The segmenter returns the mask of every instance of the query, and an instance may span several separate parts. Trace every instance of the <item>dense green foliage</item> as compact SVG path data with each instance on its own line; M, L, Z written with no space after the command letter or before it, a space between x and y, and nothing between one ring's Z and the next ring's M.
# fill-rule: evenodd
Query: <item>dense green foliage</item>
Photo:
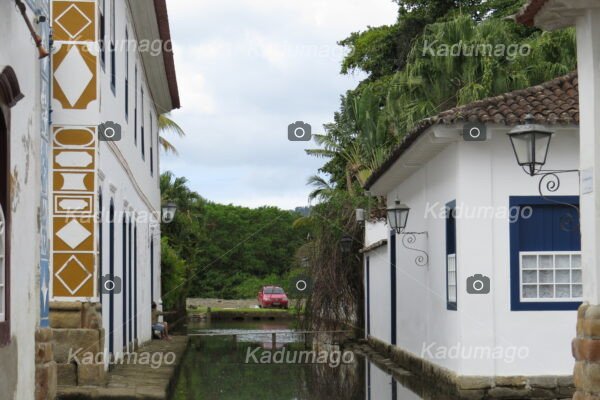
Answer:
M174 222L162 225L163 240L162 245L163 301L170 307L184 304L185 297L253 298L262 284L285 285L298 266L295 256L296 250L306 241L307 230L292 227L294 221L302 215L295 212L281 210L275 207L264 207L253 209L209 202L187 187L185 178L176 178L167 171L161 177L161 189L163 198L176 202L178 209Z
M325 158L325 165L308 182L315 188L311 196L320 202L301 225L310 227L313 240L311 244L315 278L315 289L307 310L317 317L325 316L338 320L359 321L363 294L359 289L361 275L348 273L349 267L361 270L360 263L341 258L338 252L322 250L332 247L332 241L344 234L359 238L357 227L350 218L352 210L360 204L365 204L372 217L382 217L386 199L366 199L363 187L369 176L382 165L391 152L420 121L454 107L514 90L536 85L576 69L576 51L574 30L570 29L548 32L522 26L507 17L517 12L524 0L394 0L399 6L397 23L389 26L371 27L363 32L356 32L338 43L350 51L340 66L342 75L357 70L367 73L366 78L342 97L340 110L334 114L333 122L324 126L324 133L314 137L318 148L306 150L309 155ZM344 301L353 303L340 312L338 302L332 312L325 283L332 276L343 276L348 286L356 289L348 292L336 287Z

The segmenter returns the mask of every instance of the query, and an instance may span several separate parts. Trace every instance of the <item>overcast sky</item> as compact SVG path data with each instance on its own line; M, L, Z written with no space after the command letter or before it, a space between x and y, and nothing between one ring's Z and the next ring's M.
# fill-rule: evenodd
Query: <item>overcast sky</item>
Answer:
M397 5L390 0L172 0L168 3L182 109L171 114L187 133L187 138L172 140L180 152L180 157L162 156L161 168L188 178L190 187L209 200L253 207L270 204L286 209L307 205L308 188L305 181L323 164L323 160L307 156L303 149L313 147L313 143L288 141L287 124L300 120L311 124L315 133L322 133L322 124L330 122L339 105L340 95L357 85L362 75L343 76L339 74L343 51L336 43L354 31L396 22Z

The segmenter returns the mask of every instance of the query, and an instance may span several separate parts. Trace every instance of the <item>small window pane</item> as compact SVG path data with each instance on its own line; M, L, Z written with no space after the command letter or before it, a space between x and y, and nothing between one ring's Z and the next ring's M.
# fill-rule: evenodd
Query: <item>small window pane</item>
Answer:
M451 302L455 302L457 301L456 286L449 285L449 287L448 300Z
M551 255L541 255L539 258L539 265L540 269L546 269L553 268L553 256Z
M535 285L524 285L523 290L523 297L525 298L534 299L538 297L537 294L537 286Z
M582 283L582 271L580 270L573 270L572 273L572 282L575 283Z
M554 298L554 286L552 285L540 285L539 290L539 297L542 298L548 299L549 298Z
M538 281L537 271L524 271L523 274L523 283L537 283Z
M573 285L572 288L572 296L575 298L582 298L583 296L583 289L582 285Z
M526 269L537 269L537 256L536 256L527 255L523 256L523 268Z
M570 256L568 255L556 255L555 265L557 269L566 269L570 268Z
M570 298L571 293L570 292L570 285L557 285L556 288L556 297L559 298Z
M571 263L571 267L574 268L581 268L581 255L572 255Z
M540 283L553 283L554 281L554 271L549 271L543 270L539 272L540 276Z
M559 271L556 271L556 282L559 283L567 283L567 284L571 282L571 278L570 273L572 271L565 270L567 271L561 271L563 270Z

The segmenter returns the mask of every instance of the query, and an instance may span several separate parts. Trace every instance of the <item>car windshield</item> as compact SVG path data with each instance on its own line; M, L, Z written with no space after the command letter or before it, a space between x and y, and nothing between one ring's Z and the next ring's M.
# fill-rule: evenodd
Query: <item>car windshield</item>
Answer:
M276 287L268 287L270 288L265 288L264 291L265 294L284 294L284 290L282 288Z

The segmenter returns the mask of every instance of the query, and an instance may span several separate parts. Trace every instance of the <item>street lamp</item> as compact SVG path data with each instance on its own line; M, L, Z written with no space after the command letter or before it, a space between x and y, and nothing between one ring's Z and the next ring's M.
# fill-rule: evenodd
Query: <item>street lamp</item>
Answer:
M167 202L162 208L162 222L167 223L169 223L173 221L176 213L177 207L177 205L173 202Z
M387 214L389 225L393 229L399 234L406 228L407 221L410 209L407 205L403 204L398 200L395 201L395 206L387 209Z
M341 239L340 244L342 252L343 253L348 253L351 251L353 242L353 238L352 237L348 235L344 235Z
M525 118L525 124L516 126L508 134L518 163L529 175L533 176L540 172L546 161L550 143L553 132L549 130L542 125L536 124L532 115L528 114Z

